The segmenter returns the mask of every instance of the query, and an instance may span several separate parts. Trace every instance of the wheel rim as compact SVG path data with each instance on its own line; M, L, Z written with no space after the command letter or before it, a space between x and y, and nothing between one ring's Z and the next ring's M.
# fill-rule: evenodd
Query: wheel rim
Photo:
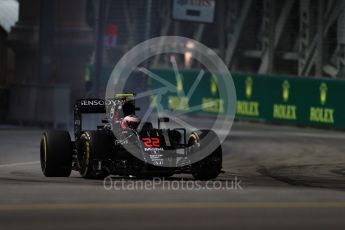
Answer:
M80 172L83 177L87 176L88 170L90 159L90 145L89 140L86 134L83 134L81 137L83 141L82 148L82 153L80 157L81 158L80 163Z

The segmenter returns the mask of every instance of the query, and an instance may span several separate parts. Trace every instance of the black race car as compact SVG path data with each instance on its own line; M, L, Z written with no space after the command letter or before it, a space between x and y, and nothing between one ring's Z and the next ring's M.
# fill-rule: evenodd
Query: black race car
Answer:
M215 178L221 173L222 163L222 149L217 135L211 130L200 130L192 132L187 140L187 132L185 128L178 128L172 129L160 128L162 122L169 122L169 117L158 118L158 127L154 128L151 122L142 122L136 115L135 94L118 94L112 99L79 99L74 106L74 131L75 141L72 141L68 131L49 131L43 133L40 146L40 160L43 174L48 177L67 177L71 174L71 170L76 170L85 178L103 178L109 175L134 176L139 178L158 177L168 177L180 173L191 173L196 180L206 180ZM102 121L102 125L98 126L96 130L82 130L82 115L86 113L103 113L107 115Z

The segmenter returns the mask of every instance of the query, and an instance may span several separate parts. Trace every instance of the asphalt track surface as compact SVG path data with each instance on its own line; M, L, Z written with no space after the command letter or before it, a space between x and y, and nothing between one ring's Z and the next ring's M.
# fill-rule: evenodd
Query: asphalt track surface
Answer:
M39 141L42 130L4 126L0 126L0 229L212 229L345 229L345 133L335 131L275 126L247 123L236 123L231 133L223 144L224 160L224 173L212 182L194 182L189 175L177 175L167 181L146 181L129 178L112 177L108 184L98 180L83 180L78 173L73 173L70 178L45 178L41 172L39 162Z

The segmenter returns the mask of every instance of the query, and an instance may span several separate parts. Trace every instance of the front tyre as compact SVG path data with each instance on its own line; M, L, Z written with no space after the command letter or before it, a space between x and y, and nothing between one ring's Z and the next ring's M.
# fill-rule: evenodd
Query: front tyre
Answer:
M203 159L191 165L192 173L193 177L197 180L208 180L216 178L221 172L222 166L222 150L221 145L219 139L217 135L214 131L210 130L199 130L194 132L190 135L188 143L190 147L193 154L200 154ZM207 149L211 146L214 146L210 149L214 149L210 155Z
M47 177L67 177L71 174L72 166L72 144L70 136L67 131L50 131L43 133L41 138L40 149L40 159L41 167L43 174Z

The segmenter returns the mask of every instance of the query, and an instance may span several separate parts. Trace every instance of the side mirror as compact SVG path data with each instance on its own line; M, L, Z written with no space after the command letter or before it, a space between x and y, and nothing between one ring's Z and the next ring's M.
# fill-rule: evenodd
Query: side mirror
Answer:
M160 123L163 122L168 122L171 120L167 117L160 117L162 118L158 118L158 129L160 129Z

